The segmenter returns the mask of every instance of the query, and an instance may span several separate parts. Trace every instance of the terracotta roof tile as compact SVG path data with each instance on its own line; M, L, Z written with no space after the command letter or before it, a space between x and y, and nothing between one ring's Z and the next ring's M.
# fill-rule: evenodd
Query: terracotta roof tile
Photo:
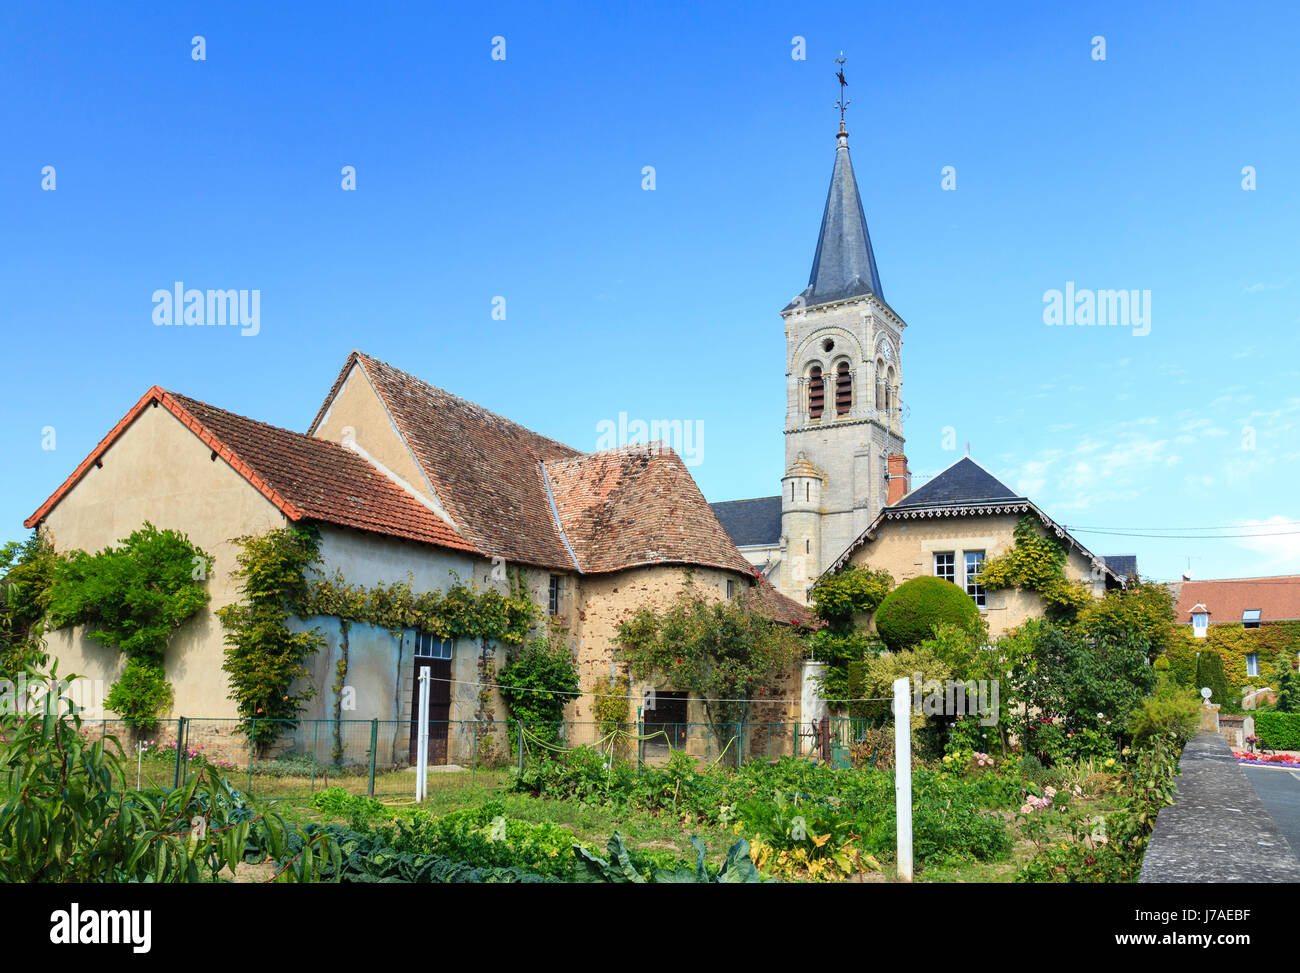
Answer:
M361 364L441 501L463 534L483 553L535 565L572 570L574 566L552 516L540 465L544 461L575 457L577 451L360 352L352 353L311 428L315 429L354 363Z
M433 513L356 454L339 445L252 420L155 386L146 394L45 504L25 522L32 527L50 511L151 401L167 409L292 520L314 520L466 551L476 549Z
M690 563L752 573L753 567L739 554L678 455L660 443L604 451L546 463L545 470L564 533L583 572L609 572L635 565L662 563Z
M1211 623L1241 623L1243 610L1260 609L1262 622L1300 619L1300 575L1239 579L1208 580L1192 580L1174 583L1170 586L1177 601L1176 622L1187 623L1191 621L1190 614L1193 607L1202 604L1209 610Z

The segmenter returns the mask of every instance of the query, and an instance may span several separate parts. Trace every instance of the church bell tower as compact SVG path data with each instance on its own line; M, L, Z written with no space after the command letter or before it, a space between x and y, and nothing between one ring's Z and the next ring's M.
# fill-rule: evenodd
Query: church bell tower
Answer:
M786 474L782 480L780 589L791 598L806 603L808 589L831 563L866 529L882 507L906 491L901 384L902 318L886 303L850 155L844 119L844 78L840 59L841 115L833 169L808 286L781 311L787 340L785 450Z

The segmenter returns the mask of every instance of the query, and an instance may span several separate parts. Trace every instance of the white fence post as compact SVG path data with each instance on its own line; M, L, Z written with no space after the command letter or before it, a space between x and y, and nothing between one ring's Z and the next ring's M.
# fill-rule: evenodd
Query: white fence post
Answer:
M431 671L428 667L421 669L419 676L419 697L417 731L417 746L416 803L422 802L425 798L427 791L429 710L430 702L430 679Z
M893 681L894 694L893 707L895 723L895 764L897 863L898 876L902 881L911 882L913 878L911 758L911 729L910 712L911 681L904 677Z

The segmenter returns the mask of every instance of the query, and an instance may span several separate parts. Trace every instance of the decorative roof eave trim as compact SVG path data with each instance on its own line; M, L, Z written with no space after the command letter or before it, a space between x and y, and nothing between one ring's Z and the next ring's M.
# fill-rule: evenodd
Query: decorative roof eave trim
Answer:
M304 518L304 512L278 493L229 447L220 442L214 434L182 406L165 390L156 385L152 386L39 509L23 522L26 527L36 527L80 480L93 464L98 463L111 446L139 416L150 403L161 404L293 522Z
M1072 550L1077 550L1091 561L1094 569L1099 567L1122 587L1127 587L1127 581L1106 564L1104 559L1092 553L1034 503L1026 498L1009 498L1005 500L966 503L919 505L913 509L895 506L883 508L873 521L823 573L821 578L838 572L859 548L878 537L877 530L885 520L908 520L946 517L975 516L1033 512L1055 536L1066 541Z

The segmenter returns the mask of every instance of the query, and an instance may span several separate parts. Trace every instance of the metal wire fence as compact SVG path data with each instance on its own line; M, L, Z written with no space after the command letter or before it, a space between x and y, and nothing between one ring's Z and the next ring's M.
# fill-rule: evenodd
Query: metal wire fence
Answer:
M415 788L415 729L411 720L238 720L183 717L145 725L126 720L84 721L81 732L89 738L116 738L140 786L175 787L210 765L229 778L233 785L259 797L281 799L308 797L331 786L374 797L413 795ZM514 721L430 721L429 790L499 785L551 752L592 745L611 757L646 767L666 763L674 751L685 753L702 765L733 767L752 760L771 760L786 756L840 759L869 726L864 720L824 719L818 723L760 721L726 724L696 722L607 724L589 722L529 723Z

